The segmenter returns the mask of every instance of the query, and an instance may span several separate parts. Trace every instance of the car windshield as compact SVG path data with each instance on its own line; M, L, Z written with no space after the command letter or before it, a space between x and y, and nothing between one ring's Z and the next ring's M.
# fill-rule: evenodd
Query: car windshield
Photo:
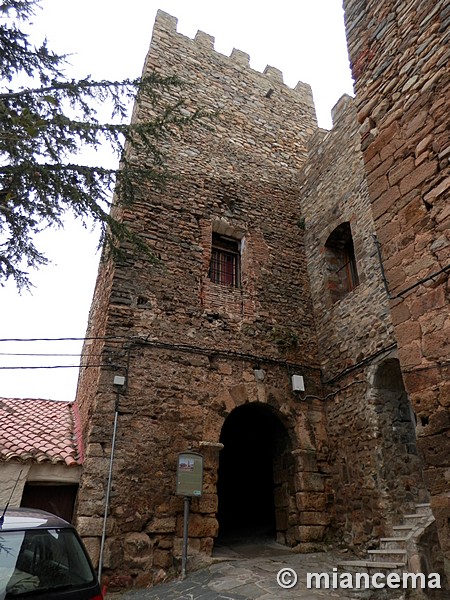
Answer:
M51 589L78 587L90 584L94 581L95 576L77 537L72 529L38 529L25 531L0 531L0 600L6 600L42 594Z

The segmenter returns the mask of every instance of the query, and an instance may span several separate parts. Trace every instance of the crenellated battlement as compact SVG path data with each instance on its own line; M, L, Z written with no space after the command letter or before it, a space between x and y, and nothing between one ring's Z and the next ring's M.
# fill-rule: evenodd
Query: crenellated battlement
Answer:
M354 99L348 94L343 94L332 108L331 114L332 116L333 126L335 126L339 120L347 115L348 111L348 106L354 103Z
M235 61L241 64L249 67L250 65L250 58L249 54L237 49L233 48L230 58Z
M153 37L164 36L169 36L177 38L185 43L189 43L196 47L201 51L208 51L222 59L227 59L239 66L248 69L251 74L267 78L272 82L276 84L281 85L290 90L310 97L312 102L312 96L311 87L306 83L299 81L296 86L292 88L284 84L283 75L282 71L268 64L262 73L250 67L250 54L235 48L234 47L229 57L215 50L215 37L198 29L194 39L190 38L182 34L177 32L178 19L162 10L158 10L155 21L153 32Z
M234 48L229 57L214 48L215 38L199 29L193 39L177 32L178 19L159 9L156 16L150 47L143 72L155 71L165 76L175 75L185 82L183 97L189 109L198 107L218 114L212 126L215 135L205 136L199 147L184 149L177 159L175 149L171 154L171 160L177 161L191 173L195 167L205 174L214 163L214 178L220 172L222 177L229 177L230 173L246 170L249 178L254 177L255 164L264 165L261 169L260 179L274 179L278 181L294 180L306 157L308 140L317 128L317 121L311 87L301 81L293 88L283 82L283 72L268 64L262 72L250 68L250 54ZM141 106L144 111L151 107ZM184 162L189 155L189 163Z
M214 44L215 40L214 36L212 36L202 31L198 30L194 39L195 42L200 45L206 47L211 48L213 51L214 47Z
M309 163L305 170L309 171L313 170L319 175L326 161L326 156L334 143L341 146L340 154L344 154L343 148L349 147L349 140L353 139L353 133L351 136L348 132L353 130L353 124L356 118L355 107L355 100L349 94L343 94L333 107L331 112L333 125L330 130L318 128L310 138L308 144ZM336 161L336 156L333 155L332 161Z

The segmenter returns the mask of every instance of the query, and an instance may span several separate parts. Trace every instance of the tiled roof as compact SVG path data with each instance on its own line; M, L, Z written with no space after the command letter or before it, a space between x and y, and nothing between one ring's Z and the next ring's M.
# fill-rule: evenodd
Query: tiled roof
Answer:
M79 450L78 420L76 418L74 403L37 399L20 399L0 398L0 460L27 460L40 463L64 463L69 466L75 466L81 464L82 460Z

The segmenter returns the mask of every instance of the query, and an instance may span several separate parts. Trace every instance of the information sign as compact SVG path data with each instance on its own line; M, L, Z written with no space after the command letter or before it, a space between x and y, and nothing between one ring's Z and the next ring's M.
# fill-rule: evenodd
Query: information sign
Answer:
M203 456L194 452L184 452L179 454L178 458L177 473L177 479L176 494L179 495L193 497L198 497L202 495L203 473Z

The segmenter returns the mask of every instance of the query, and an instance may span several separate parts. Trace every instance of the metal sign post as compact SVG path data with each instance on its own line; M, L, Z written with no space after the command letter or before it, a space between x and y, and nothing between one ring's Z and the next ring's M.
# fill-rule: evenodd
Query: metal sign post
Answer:
M189 518L190 502L191 498L188 496L184 496L184 512L183 535L182 562L181 571L181 577L183 580L186 576L187 555L188 543L188 530Z
M183 540L182 559L181 576L183 580L186 576L187 555L188 543L188 532L190 503L192 497L200 497L202 493L203 475L203 455L189 451L178 454L176 494L184 496L184 509Z

